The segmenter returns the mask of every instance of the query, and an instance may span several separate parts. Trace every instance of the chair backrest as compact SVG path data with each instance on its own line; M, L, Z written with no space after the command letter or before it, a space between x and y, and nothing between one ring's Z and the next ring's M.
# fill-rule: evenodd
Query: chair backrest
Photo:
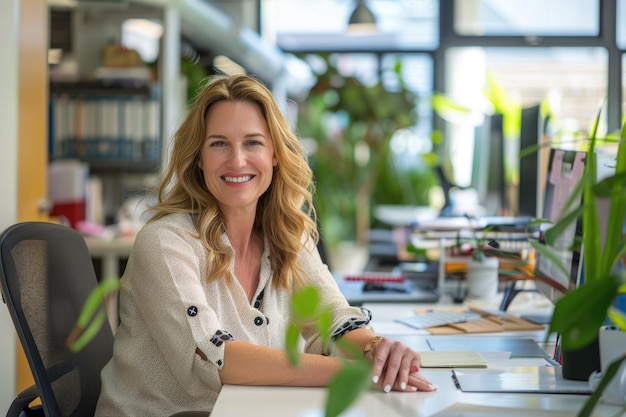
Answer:
M77 322L86 300L98 285L90 254L83 238L77 231L65 226L40 222L25 222L8 227L0 236L0 276L3 297L7 305L30 366L44 411L46 416L93 416L100 389L100 371L112 356L113 337L111 328L106 320L92 340L80 351L72 353L65 343ZM100 308L104 309L104 304L100 300Z

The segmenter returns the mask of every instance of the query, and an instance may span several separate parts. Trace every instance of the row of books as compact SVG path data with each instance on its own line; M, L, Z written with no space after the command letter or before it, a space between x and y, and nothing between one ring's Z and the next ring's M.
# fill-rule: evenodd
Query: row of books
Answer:
M56 158L76 158L87 160L155 161L160 158L160 103L156 97L80 97L60 96L52 99L50 103L50 152Z

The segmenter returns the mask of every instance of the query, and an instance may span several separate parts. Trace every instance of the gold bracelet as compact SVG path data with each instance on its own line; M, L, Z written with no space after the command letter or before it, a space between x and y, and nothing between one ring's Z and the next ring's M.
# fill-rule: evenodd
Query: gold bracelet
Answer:
M383 339L383 337L379 336L375 336L371 338L370 338L363 348L363 354L364 356L373 349L375 345Z

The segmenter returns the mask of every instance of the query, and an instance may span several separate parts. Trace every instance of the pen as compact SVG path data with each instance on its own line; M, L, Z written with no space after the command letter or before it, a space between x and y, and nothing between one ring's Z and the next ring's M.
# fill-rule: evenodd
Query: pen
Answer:
M461 389L460 383L459 382L453 369L452 374L452 378L454 383L457 388L457 389Z
M560 334L557 334L557 336L553 354L553 359L556 361L558 361L559 357L559 350L560 350L559 346Z

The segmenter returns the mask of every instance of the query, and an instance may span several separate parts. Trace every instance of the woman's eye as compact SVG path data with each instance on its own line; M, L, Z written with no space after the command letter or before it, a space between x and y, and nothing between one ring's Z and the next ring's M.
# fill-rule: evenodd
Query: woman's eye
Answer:
M224 141L212 141L211 143L210 141L209 147L218 147L225 146L226 144L226 142Z

